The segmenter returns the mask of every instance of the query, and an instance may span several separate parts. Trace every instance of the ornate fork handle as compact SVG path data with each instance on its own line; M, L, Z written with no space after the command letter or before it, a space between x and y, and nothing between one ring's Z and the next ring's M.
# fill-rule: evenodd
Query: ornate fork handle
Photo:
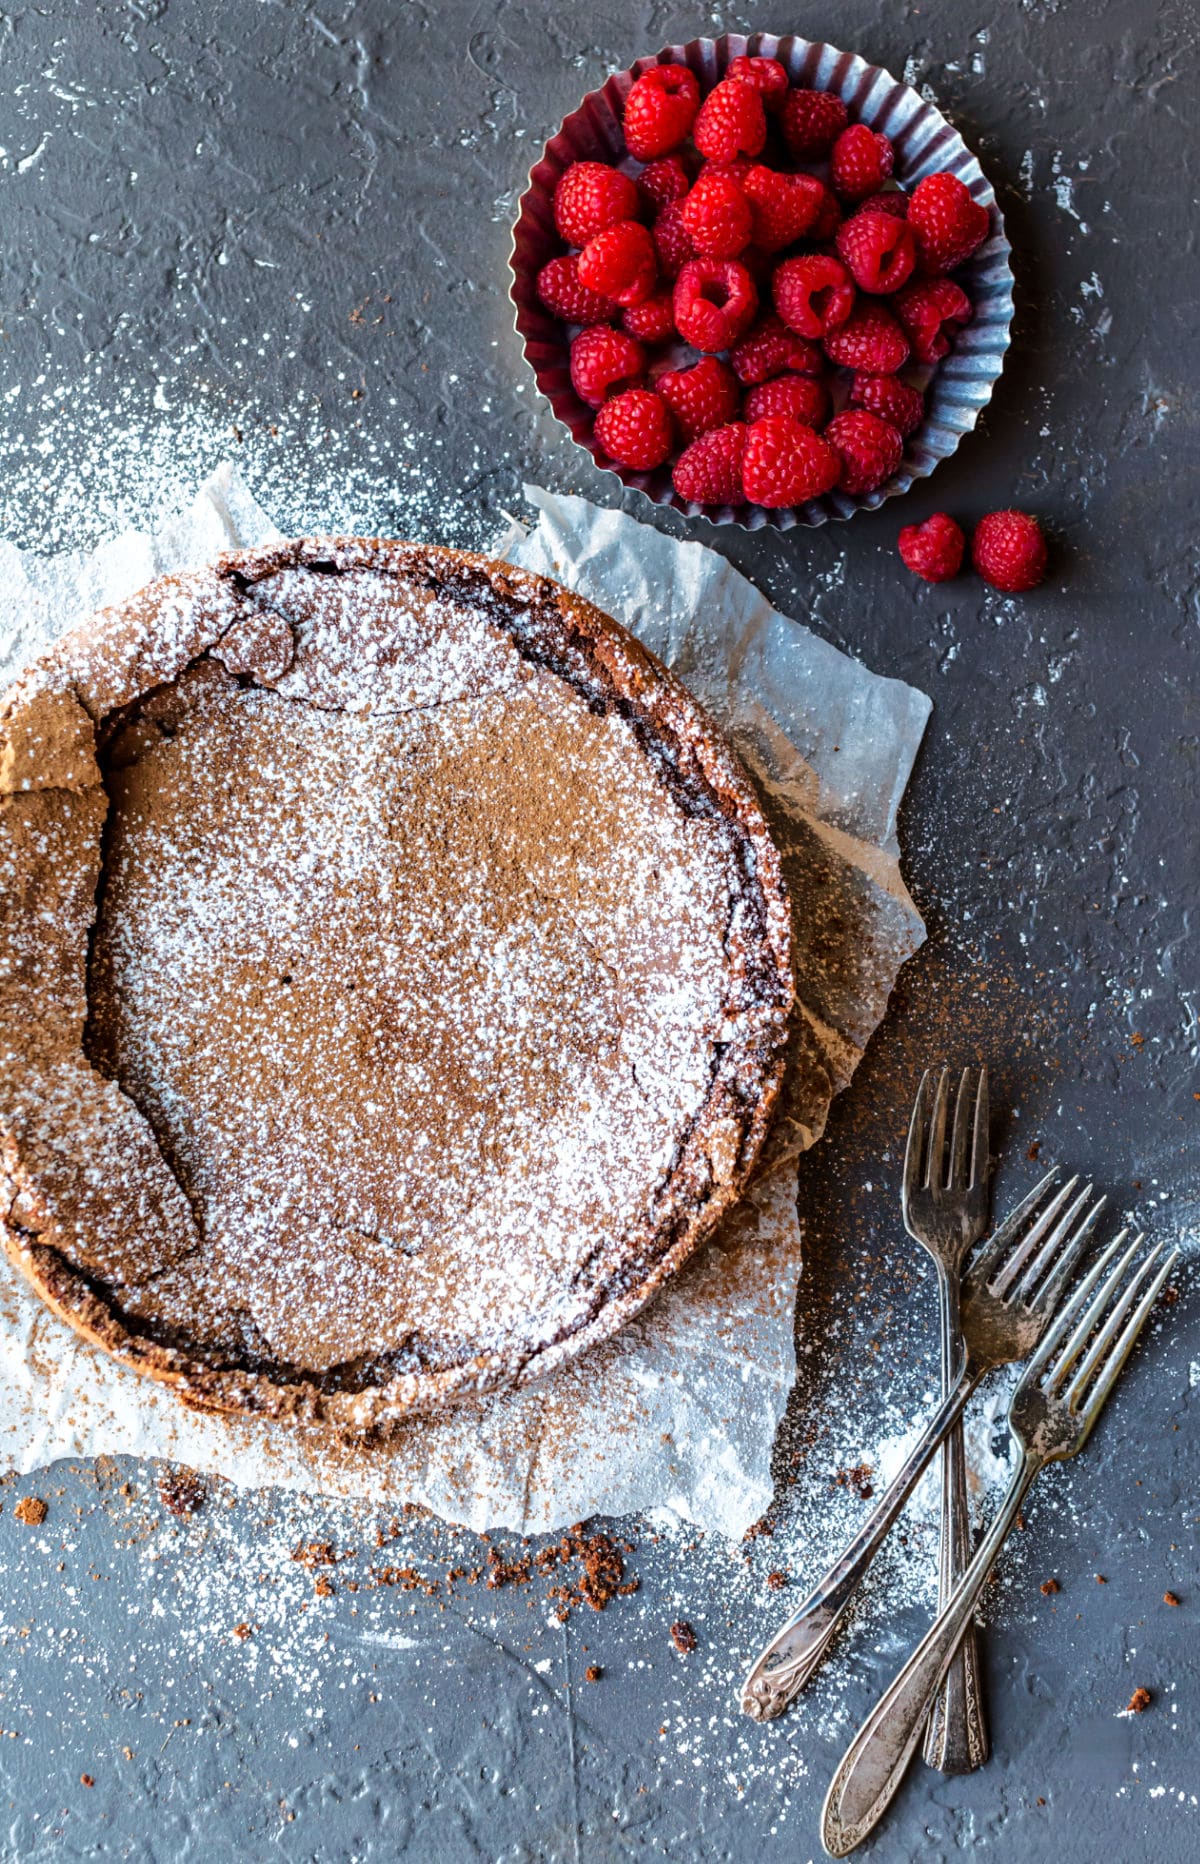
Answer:
M818 1666L842 1616L880 1546L927 1465L962 1412L981 1374L967 1358L954 1383L865 1524L794 1616L760 1654L742 1686L741 1707L755 1720L771 1719L780 1714Z
M1043 1457L1027 1451L1015 1472L1004 1501L945 1608L856 1735L839 1766L828 1793L822 1815L822 1840L830 1856L844 1857L868 1835L892 1799L920 1740L926 1714L974 1613L981 1591L1032 1481L1044 1464Z

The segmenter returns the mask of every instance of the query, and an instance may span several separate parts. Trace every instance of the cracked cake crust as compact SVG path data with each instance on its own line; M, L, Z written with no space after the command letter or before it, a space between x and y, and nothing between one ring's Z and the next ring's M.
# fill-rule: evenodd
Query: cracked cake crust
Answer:
M161 580L65 637L0 702L0 1081L0 1231L8 1253L49 1304L88 1338L203 1409L325 1420L350 1435L376 1434L454 1397L525 1383L620 1327L690 1255L746 1186L778 1100L792 999L787 904L776 853L748 779L722 738L680 684L619 625L551 581L466 553L364 539L316 538L225 556L210 570Z

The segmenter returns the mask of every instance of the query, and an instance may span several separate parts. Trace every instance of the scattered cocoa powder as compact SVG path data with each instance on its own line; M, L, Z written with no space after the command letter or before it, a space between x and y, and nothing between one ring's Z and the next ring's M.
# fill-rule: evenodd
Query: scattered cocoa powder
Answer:
M788 1583L788 1576L784 1571L776 1570L768 1574L766 1582L769 1588L776 1590L784 1589Z
M337 1557L333 1544L327 1541L301 1541L291 1555L292 1559L310 1569L336 1564Z
M868 1500L874 1495L874 1488L870 1479L873 1474L873 1466L865 1461L851 1468L837 1470L832 1481L837 1487L850 1487L861 1500Z
M158 1492L161 1503L171 1514L185 1518L195 1515L204 1504L208 1494L207 1485L197 1472L183 1465L164 1471L159 1482Z

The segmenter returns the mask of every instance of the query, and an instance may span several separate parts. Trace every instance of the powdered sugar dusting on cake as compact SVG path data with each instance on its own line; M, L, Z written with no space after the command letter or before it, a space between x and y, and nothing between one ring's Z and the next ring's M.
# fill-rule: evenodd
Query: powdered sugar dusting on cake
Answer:
M196 1220L201 1247L150 1272L115 1277L121 1322L161 1345L354 1394L390 1380L478 1368L483 1383L586 1328L613 1298L634 1290L711 1197L738 1179L757 1104L752 1056L780 1048L782 984L763 970L765 907L744 826L676 766L635 703L609 704L561 670L588 657L571 627L533 610L532 583L504 591L431 575L386 573L369 547L224 570L204 621L211 651L177 668L188 634L178 598L161 642L148 614L131 617L135 664L168 677L101 725L101 755L110 806L89 983L88 1053L144 1114ZM114 669L94 641L64 650L75 680L98 688ZM634 692L639 674L615 632L605 646ZM686 759L703 741L695 718L679 700ZM513 605L529 626L499 625Z

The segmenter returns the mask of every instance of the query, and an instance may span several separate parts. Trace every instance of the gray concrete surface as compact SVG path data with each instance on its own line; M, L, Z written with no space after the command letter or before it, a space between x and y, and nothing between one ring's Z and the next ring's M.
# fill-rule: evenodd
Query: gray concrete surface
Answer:
M164 1514L150 1466L65 1466L0 1488L0 1853L5 1859L538 1861L811 1859L821 1796L848 1732L928 1617L929 1535L917 1524L877 1581L827 1674L786 1722L758 1731L737 1716L730 1689L757 1636L781 1608L765 1577L778 1565L798 1580L863 1505L834 1476L931 1389L932 1286L896 1232L897 1146L918 1069L942 1053L994 1062L1002 1195L1028 1181L1030 1148L1094 1175L1121 1210L1190 1244L1175 1303L1134 1363L1084 1459L1041 1485L990 1601L985 1646L996 1757L967 1781L913 1771L871 1857L1183 1864L1200 1854L1196 1388L1197 879L1200 712L1196 552L1195 6L1188 0L871 3L716 13L646 0L431 1L168 0L15 2L0 15L0 503L7 532L39 547L89 542L109 510L144 496L148 434L180 434L189 469L231 449L287 525L349 521L471 544L490 537L528 474L609 501L615 491L565 443L523 377L505 303L507 227L529 160L582 91L643 50L722 27L801 29L929 84L994 177L1017 253L1019 311L1011 360L983 425L929 484L874 516L787 537L699 532L835 643L929 690L937 707L903 819L907 870L932 935L800 1182L811 1260L799 1303L803 1371L781 1447L777 1533L736 1551L627 1523L641 1592L557 1625L541 1584L436 1597L370 1586L372 1513L215 1493L190 1521ZM1034 597L1002 601L969 578L936 590L910 579L893 549L899 523L945 507L967 520L1008 502L1037 510L1055 538L1054 574ZM480 1560L480 1547L413 1520L396 1543L423 1574ZM328 1598L290 1555L299 1539L326 1536L345 1552ZM667 1632L679 1616L695 1624L701 1648L681 1658ZM15 1516L25 1493L49 1502L40 1528ZM1138 1718L1119 1714L1139 1684L1154 1700Z

